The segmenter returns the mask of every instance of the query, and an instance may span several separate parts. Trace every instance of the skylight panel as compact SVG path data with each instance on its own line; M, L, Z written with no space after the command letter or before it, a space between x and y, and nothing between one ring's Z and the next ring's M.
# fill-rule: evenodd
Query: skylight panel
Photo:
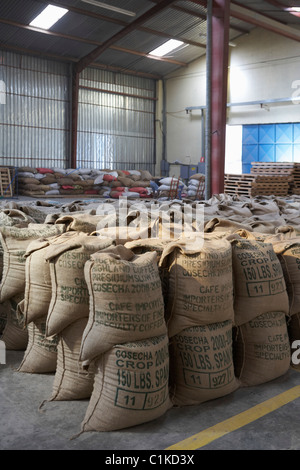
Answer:
M67 9L59 7L52 5L49 4L30 24L30 26L34 26L43 29L47 30L51 28L55 23L65 15L68 11Z
M157 48L153 50L149 53L149 55L153 55L155 56L162 57L166 55L170 52L173 51L179 47L184 44L182 41L171 39Z

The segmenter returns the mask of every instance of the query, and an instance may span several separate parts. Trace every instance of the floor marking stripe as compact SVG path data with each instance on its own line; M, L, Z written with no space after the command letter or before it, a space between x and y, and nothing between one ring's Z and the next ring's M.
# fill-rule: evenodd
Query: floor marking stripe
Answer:
M223 436L248 424L260 418L290 402L300 397L300 385L292 388L247 410L241 413L221 422L169 447L165 450L196 450Z

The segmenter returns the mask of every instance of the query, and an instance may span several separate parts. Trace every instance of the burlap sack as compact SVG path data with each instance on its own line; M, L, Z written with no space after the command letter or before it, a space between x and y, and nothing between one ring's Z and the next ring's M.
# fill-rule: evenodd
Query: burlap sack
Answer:
M105 352L115 345L132 341L137 341L155 336L159 336L167 332L164 316L164 306L161 285L155 251L136 256L122 245L113 250L108 249L107 253L99 252L91 256L91 260L85 264L85 277L90 296L90 307L89 320L83 336L80 357L81 361L90 361L99 355Z
M240 237L245 239L256 240L260 241L265 242L265 241L269 235L257 232L252 232L248 230L242 229L238 229L240 230L235 231L232 236L235 237L234 233L235 234L239 235ZM227 236L227 239L230 240L230 236Z
M14 296L24 292L25 290L25 253L30 242L41 237L49 237L63 233L66 230L64 225L31 224L29 224L27 228L7 227L0 227L0 240L3 250L3 272L0 287L0 302L4 302Z
M0 303L0 336L1 336L6 325L7 321L7 313L10 307L9 301L5 301L7 302Z
M65 238L64 243L58 244L51 244L47 253L45 260L49 262L52 294L48 310L46 326L46 336L49 337L59 333L77 319L89 316L89 293L84 274L84 268L85 264L90 258L91 254L109 247L112 243L111 239L107 238L101 238L81 232L77 232L71 237Z
M0 211L0 226L5 226L5 227L18 225L19 226L26 226L30 223L34 223L36 221L30 215L26 214L21 210L17 209L4 209Z
M165 249L161 257L160 266L168 265L169 275L168 299L166 315L168 330L170 338L186 328L220 322L234 319L233 302L232 257L230 243L223 238L206 237L195 242L178 242L170 243Z
M282 240L290 238L299 237L300 235L300 227L295 227L291 225L282 225L284 226L276 227L275 232L276 235L280 235Z
M4 302L1 306L0 313L0 338L5 344L6 350L20 350L25 351L28 343L28 332L23 323L19 317L17 313L17 309L18 303L23 299L23 294L11 298L9 301Z
M240 380L241 386L253 386L268 382L285 374L289 370L291 357L290 350L290 343L288 333L285 312L266 312L237 327L236 331L233 336L234 365L236 377Z
M159 274L161 282L163 298L165 307L166 307L167 303L169 283L169 273L167 265L160 266L160 261L163 251L170 242L170 240L153 239L151 237L150 239L138 240L127 242L124 246L136 254L142 254L153 251L157 253L157 259Z
M30 373L48 373L56 371L57 355L57 348L58 338L57 336L47 339L45 335L46 321L46 315L44 317L28 325L28 330L29 338L27 347L22 361L18 369L19 372Z
M288 314L289 310L289 304L285 281L283 274L281 265L271 243L267 243L238 237L238 238L231 240L232 248L233 271L234 277L234 321L236 325L240 325L249 321L259 315L271 311L281 311Z
M205 222L204 232L206 233L217 232L215 231L222 232L226 232L230 233L235 232L238 230L246 230L250 232L252 230L250 225L240 222L238 222L219 217L215 217L211 219L210 219Z
M169 388L168 384L169 372L168 335L158 336L146 340L117 345L99 357L97 361L94 387L84 419L81 426L82 432L89 431L112 431L126 428L151 421L165 414L172 405L169 398Z
M289 301L289 316L300 312L300 238L291 238L284 241L277 241L277 236L267 239L273 246L275 252L281 264L286 285Z
M35 197L43 196L45 195L45 191L39 189L35 190L30 190L20 189L20 194L24 196ZM39 188L39 185L36 185L37 188Z
M49 261L47 261L47 257L53 250L52 245L56 246L60 246L65 243L74 238L72 232L67 232L53 237L45 238L40 238L31 242L28 247L24 255L26 260L25 265L25 289L23 309L24 323L26 325L42 317L48 311L52 295L52 290Z
M185 329L170 339L170 396L173 404L179 406L192 405L196 405L206 401L224 396L234 391L240 386L234 374L233 356L232 347L232 321L226 321L224 322L211 324L203 326L198 326Z
M289 339L290 344L291 348L291 367L296 369L298 370L300 369L299 356L299 342L298 344L300 337L300 312L294 314L288 319L287 324Z
M93 232L97 229L97 224L104 218L93 213L92 214L88 213L79 213L77 214L63 215L58 218L55 223L58 224L66 224L66 231L77 231L84 232L89 234Z
M59 339L57 349L57 364L52 391L52 395L49 401L86 399L90 397L92 393L94 381L94 371L92 366L87 371L82 368L79 362L79 355L82 335L87 322L87 317L76 321L63 330L59 335Z

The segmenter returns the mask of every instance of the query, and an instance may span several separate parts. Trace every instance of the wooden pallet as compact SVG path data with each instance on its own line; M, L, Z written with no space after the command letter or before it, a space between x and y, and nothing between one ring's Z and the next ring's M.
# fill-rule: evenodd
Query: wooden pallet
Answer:
M1 197L12 197L14 193L14 177L12 169L8 167L0 167L0 193Z
M243 174L239 175L225 174L224 181L224 192L231 195L241 195L250 197L260 195L287 196L290 187L289 176L285 175L274 176L270 174Z
M275 177L278 182L281 178L287 180L289 184L288 194L295 194L295 191L300 188L300 163L296 162L252 162L251 173L257 177L265 178L268 177L273 177L275 183Z

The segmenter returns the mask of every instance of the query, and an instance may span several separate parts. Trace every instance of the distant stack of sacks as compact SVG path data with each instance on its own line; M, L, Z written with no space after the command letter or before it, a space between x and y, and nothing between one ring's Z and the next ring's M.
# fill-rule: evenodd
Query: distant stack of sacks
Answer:
M205 175L201 173L197 173L197 174L192 175L189 179L187 190L187 197L194 200L197 199L197 200L204 199L205 185Z
M181 198L182 196L186 196L186 192L187 188L185 184L180 178L172 177L165 177L159 180L158 194L160 199L177 198Z
M18 169L18 186L19 194L33 197L48 196L97 195L108 198L118 198L121 196L125 196L129 198L152 197L152 191L150 182L153 178L151 174L146 170L104 170L82 169L40 168L23 167Z

